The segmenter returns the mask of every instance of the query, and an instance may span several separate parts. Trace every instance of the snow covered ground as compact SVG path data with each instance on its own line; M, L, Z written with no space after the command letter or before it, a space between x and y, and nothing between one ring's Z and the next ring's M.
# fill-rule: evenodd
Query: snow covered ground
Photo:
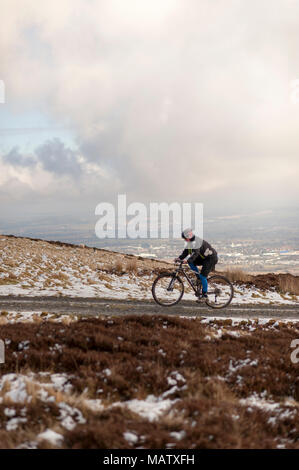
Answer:
M87 273L74 272L71 268L65 267L63 273L67 278L67 285L62 282L56 281L55 285L47 287L48 275L43 273L39 278L34 280L34 283L16 279L14 284L8 284L0 285L0 295L33 296L61 295L69 297L84 297L88 298L95 297L100 298L123 299L137 299L139 300L152 299L151 287L156 275L147 275L139 276L135 274L128 274L119 275L113 274L105 275L105 280L99 278L99 273L86 269ZM236 304L269 304L292 305L299 305L298 296L287 294L283 294L273 291L262 291L255 288L248 288L241 286L236 286L234 297L232 302ZM184 300L195 300L194 294L187 287L186 291L184 295Z
M0 285L0 295L33 296L61 295L69 297L90 297L120 299L134 299L143 300L152 298L151 289L151 285L156 276L139 276L127 274L120 276L113 274L109 274L109 281L101 281L96 276L91 274L87 284L86 279L79 278L65 270L68 275L69 283L67 287L61 285L57 285L52 287L44 287L44 280L42 279L36 282L34 286L26 286L22 281L13 285ZM267 305L271 304L290 305L299 305L298 296L291 294L283 294L273 291L260 291L256 288L249 288L237 286L232 303L237 304ZM185 300L195 300L193 292L185 292L184 297ZM90 283L93 277L93 284Z
M27 449L35 449L47 445L58 449L67 446L66 432L73 431L79 426L88 424L91 414L94 414L101 424L101 414L109 412L116 408L127 410L138 416L145 423L158 423L164 419L168 422L178 423L169 435L165 448L180 447L180 441L186 438L186 432L183 427L179 411L175 408L183 399L185 393L190 393L188 380L177 370L172 370L168 374L165 386L165 391L159 395L148 394L145 398L133 398L121 401L107 401L100 398L88 398L87 391L80 395L73 392L72 380L76 378L76 373L55 373L45 372L7 373L0 376L0 409L2 405L5 419L0 428L5 429L7 433L16 433L21 431L25 435L24 430L32 425L32 410L35 403L49 412L51 406L55 406L57 411L51 418L51 424L35 434L29 433L32 439L24 438L16 448ZM233 399L236 410L232 412L231 419L236 422L241 421L241 414L250 414L257 410L262 413L268 424L274 428L279 426L286 422L295 422L298 418L298 403L291 397L286 397L282 400L276 401L268 397L267 391L259 394L254 392L246 398ZM256 358L248 358L240 360L230 359L226 372L221 376L206 378L226 384L235 376L237 383L242 383L242 375L244 368L255 368L260 360ZM221 341L223 334L230 334L236 338L240 337L245 334L250 335L255 331L250 321L238 329L231 330L227 327L218 324L216 320L208 319L201 321L209 327L209 335L204 338ZM135 447L144 448L145 436L136 430L131 420L131 426L123 432L122 436L128 447ZM279 448L285 448L294 444L294 438L277 435L274 447ZM30 345L25 342L18 344L18 352L29 351ZM262 324L265 329L272 328L276 325L268 321L255 324ZM102 376L109 378L113 372L108 368L102 370ZM187 350L182 350L181 357L188 357ZM240 322L234 320L232 327L238 327ZM8 348L10 341L6 341ZM240 411L243 407L244 412Z
M108 416L121 415L124 422L130 423L120 433L119 442L122 447L149 447L149 442L171 448L196 444L208 446L218 433L218 442L222 442L223 430L211 432L204 444L200 440L211 420L210 412L217 414L222 404L217 397L222 383L223 417L243 429L250 425L250 414L256 419L258 412L270 428L271 447L283 448L295 445L298 419L298 401L284 393L276 399L264 389L274 380L269 364L276 353L275 341L281 341L281 331L286 336L287 346L284 351L284 364L288 364L290 339L299 332L299 321L286 318L282 320L268 318L250 319L217 316L206 318L183 317L169 320L177 323L171 332L167 317L147 319L133 326L138 333L131 336L129 325L116 325L124 319L113 319L99 315L80 323L79 316L35 311L17 311L0 312L1 337L12 367L0 375L0 433L8 432L8 445L15 441L18 448L36 448L46 446L61 448L81 441L80 429L84 429L101 437L102 415ZM111 254L77 247L63 247L21 239L8 239L1 236L0 295L91 297L118 299L152 299L151 286L156 274L149 269L149 259L134 266L135 260L118 254L113 261ZM234 304L298 305L298 296L237 285L235 291ZM65 338L69 332L85 325L91 322L91 331L101 346L94 346L89 357L88 338L83 334L78 343L72 346L73 337L65 344ZM247 381L251 385L251 377L260 366L262 372L256 380L269 376L261 389L259 383L248 392L238 395L238 388ZM21 322L30 331L37 326L43 328L43 339L39 344L37 336L23 337L18 326ZM215 383L209 400L215 400L212 409L209 401L207 408L200 408L206 397L201 394L209 381ZM269 340L267 358L262 351L266 335L273 335L273 345ZM160 391L148 391L149 379L153 370L156 375L151 386L156 385ZM205 363L209 360L215 348L219 348L219 356L205 369ZM178 335L179 343L172 336L180 330L180 322L184 323L182 338ZM186 289L184 299L194 300L194 294ZM80 379L84 382L83 391L74 388ZM258 336L261 348L252 354ZM158 427L162 428L160 441L155 441ZM152 346L147 344L149 330L154 341ZM20 370L17 365L22 358L27 365ZM115 335L107 336L108 328L115 328ZM272 369L276 375L280 370L273 361ZM287 365L289 372L283 378L294 372L294 366ZM62 362L67 348L70 360ZM212 375L219 365L223 366L220 373ZM193 411L190 416L184 414L189 406ZM39 347L44 347L44 357L40 357ZM141 373L139 390L135 379ZM82 363L88 372L87 377L83 374ZM115 358L118 353L122 359L116 364ZM132 377L127 375L134 362ZM192 336L196 327L200 337ZM101 381L99 387L93 387L96 380ZM127 383L131 384L130 390L125 392ZM43 366L46 355L50 362ZM202 426L200 434L196 434L198 426ZM154 322L161 322L154 331ZM193 356L195 361L185 367ZM153 322L148 331L148 320ZM200 412L193 408L195 402ZM290 426L285 433L283 426ZM204 358L205 349L210 350ZM41 425L37 416L43 420Z
M124 255L75 246L71 247L66 247L49 243L44 241L34 241L27 239L0 236L0 295L26 295L35 296L58 295L74 297L91 297L119 299L151 299L151 286L156 274L152 271L156 268L172 269L172 265L146 260L141 260ZM254 304L298 304L298 297L290 294L283 294L273 291L262 291L255 288L246 288L242 286L236 286L233 302L239 304L247 303ZM185 299L194 300L193 294L186 284Z
M46 441L55 448L59 448L64 445L63 429L71 431L79 424L86 424L88 419L83 410L88 409L95 413L101 413L115 407L120 407L128 409L150 423L157 421L165 415L172 416L171 410L175 404L179 402L180 398L169 398L177 391L188 389L185 379L181 376L177 380L178 372L174 371L169 376L170 389L159 396L149 395L144 399L135 399L119 402L115 402L109 405L103 403L101 399L89 399L84 397L76 398L71 395L72 387L69 382L72 375L63 373L59 374L41 373L37 374L29 373L27 375L11 373L2 375L0 382L0 404L6 403L4 413L7 418L5 426L6 431L17 431L20 426L24 428L27 422L27 406L37 399L46 404L52 403L58 406L59 414L52 425L53 429L48 428L36 435L35 439L20 443L18 448L37 448L42 441ZM267 398L267 393L258 394L254 392L250 397L238 401L249 413L255 408L266 414L268 423L274 426L287 418L296 419L298 415L298 404L294 399L286 397L281 403ZM142 449L143 438L135 432L127 431L123 435L129 446L139 442ZM180 441L186 434L183 429L170 433L170 442L164 447L169 448L176 446L176 441ZM242 367L255 365L244 361L234 366L230 365L228 373L238 370L240 374ZM277 439L277 448L284 448L294 441L291 439ZM233 413L232 418L238 422L240 416ZM217 379L225 382L227 377L218 377ZM239 375L240 381L243 377Z
M98 323L87 318L80 323L78 317L40 312L11 312L0 315L1 337L4 341L7 357L12 365L23 362L22 370L3 372L0 377L0 433L6 432L9 437L7 442L16 442L16 448L68 447L70 439L82 440L79 432L100 433L108 416L121 415L123 420L128 420L126 427L120 432L120 446L148 448L149 442L146 430L151 427L151 443L160 427L165 435L162 441L164 448L196 445L197 427L202 425L201 434L213 418L209 413L218 413L219 407L224 406L224 419L229 419L242 429L250 425L251 419L256 419L256 413L270 428L271 446L278 448L294 446L296 439L296 425L299 413L298 402L288 393L281 392L281 396L274 399L269 385L277 373L276 360L270 365L271 359L277 352L275 344L285 335L288 348L292 337L299 332L299 320L255 319L213 317L209 318L184 318L172 319L166 316L151 319L136 317L136 323L131 328L124 319L98 316ZM199 414L195 407L191 418L184 417L185 408L201 405L204 396L201 390L208 390L207 382L214 383L216 398L220 392L221 401L208 402ZM160 392L147 391L149 376L154 371ZM87 368L87 376L83 376L84 387L79 394L75 386L81 378L83 363ZM278 351L280 361L284 364L289 363L290 348L281 357L281 342L278 342ZM258 384L254 386L255 374L259 378L269 376L261 391ZM245 383L252 385L247 396L235 391ZM203 375L207 359L211 360L211 351L222 347ZM30 338L20 331L20 321L29 335L37 323L37 334L32 333ZM173 339L180 326L183 326L181 344ZM121 391L127 381L130 385L130 391L123 395ZM90 342L92 336L98 338L102 347ZM150 328L153 344L145 342ZM78 332L81 343L73 343L74 334ZM287 365L289 373L295 373L295 366ZM91 325L86 334L81 327L88 327L88 321ZM131 368L134 379L126 375ZM37 356L39 348L43 347L42 356ZM218 435L219 443L223 432L220 428ZM254 350L258 337L261 345ZM217 426L222 426L222 421L217 418ZM89 357L88 344L93 345ZM31 362L36 371L29 370ZM203 412L207 421L201 422ZM260 346L273 349L261 350ZM136 343L138 353L133 351ZM221 372L216 372L221 363ZM232 349L226 349L229 342ZM290 433L284 430L287 425ZM195 362L190 363L192 356ZM40 425L37 416L42 420Z
M124 255L86 248L54 245L44 241L32 241L28 239L8 238L0 235L0 295L25 295L36 296L59 295L73 297L92 297L118 299L152 299L151 286L156 276L154 272L155 268L173 269L173 265L146 260L141 260ZM299 304L299 300L296 295L284 294L274 291L263 291L256 288L248 288L237 285L235 289L234 304L283 304L294 305ZM184 299L194 300L194 296L186 282Z

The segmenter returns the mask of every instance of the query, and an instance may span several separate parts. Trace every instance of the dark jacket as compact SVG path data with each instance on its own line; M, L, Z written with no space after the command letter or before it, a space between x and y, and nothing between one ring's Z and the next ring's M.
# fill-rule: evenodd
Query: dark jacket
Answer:
M179 257L181 260L185 258L190 255L188 261L193 263L198 256L202 259L209 259L212 257L217 257L217 253L215 249L206 241L196 236L194 236L189 242L185 241L185 248L182 253Z

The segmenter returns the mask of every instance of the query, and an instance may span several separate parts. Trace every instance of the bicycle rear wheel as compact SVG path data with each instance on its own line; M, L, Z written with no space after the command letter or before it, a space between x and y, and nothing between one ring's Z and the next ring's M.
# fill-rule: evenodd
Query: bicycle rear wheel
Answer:
M208 298L206 302L207 305L212 308L218 309L227 307L230 303L233 297L234 293L233 285L228 279L223 276L219 275L212 275L208 280Z
M158 276L153 283L152 288L152 294L154 299L159 305L166 306L172 306L178 303L181 299L184 293L184 286L183 282L179 276L174 273L163 273Z

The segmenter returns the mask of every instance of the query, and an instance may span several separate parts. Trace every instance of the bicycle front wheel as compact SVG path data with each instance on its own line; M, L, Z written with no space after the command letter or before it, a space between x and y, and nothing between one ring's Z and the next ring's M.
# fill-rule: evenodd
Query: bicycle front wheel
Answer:
M166 306L172 306L178 303L181 299L184 293L184 286L183 282L180 277L175 274L177 273L163 273L158 276L153 283L152 288L152 294L154 299L159 305Z
M208 280L208 298L206 302L207 305L212 308L218 309L227 307L230 303L233 297L234 293L233 285L228 279L223 276L219 275L212 275Z

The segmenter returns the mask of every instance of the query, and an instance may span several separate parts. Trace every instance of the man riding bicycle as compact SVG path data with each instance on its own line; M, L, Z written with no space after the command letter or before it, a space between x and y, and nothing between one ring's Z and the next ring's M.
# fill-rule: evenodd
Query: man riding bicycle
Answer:
M197 277L201 280L202 286L202 297L207 298L208 285L207 278L208 274L213 270L218 261L217 251L206 241L196 236L191 228L186 228L182 233L182 237L185 241L185 246L183 251L179 257L174 260L177 261L182 261L189 255L190 255L187 261L185 261L195 273ZM202 266L200 274L197 266Z

